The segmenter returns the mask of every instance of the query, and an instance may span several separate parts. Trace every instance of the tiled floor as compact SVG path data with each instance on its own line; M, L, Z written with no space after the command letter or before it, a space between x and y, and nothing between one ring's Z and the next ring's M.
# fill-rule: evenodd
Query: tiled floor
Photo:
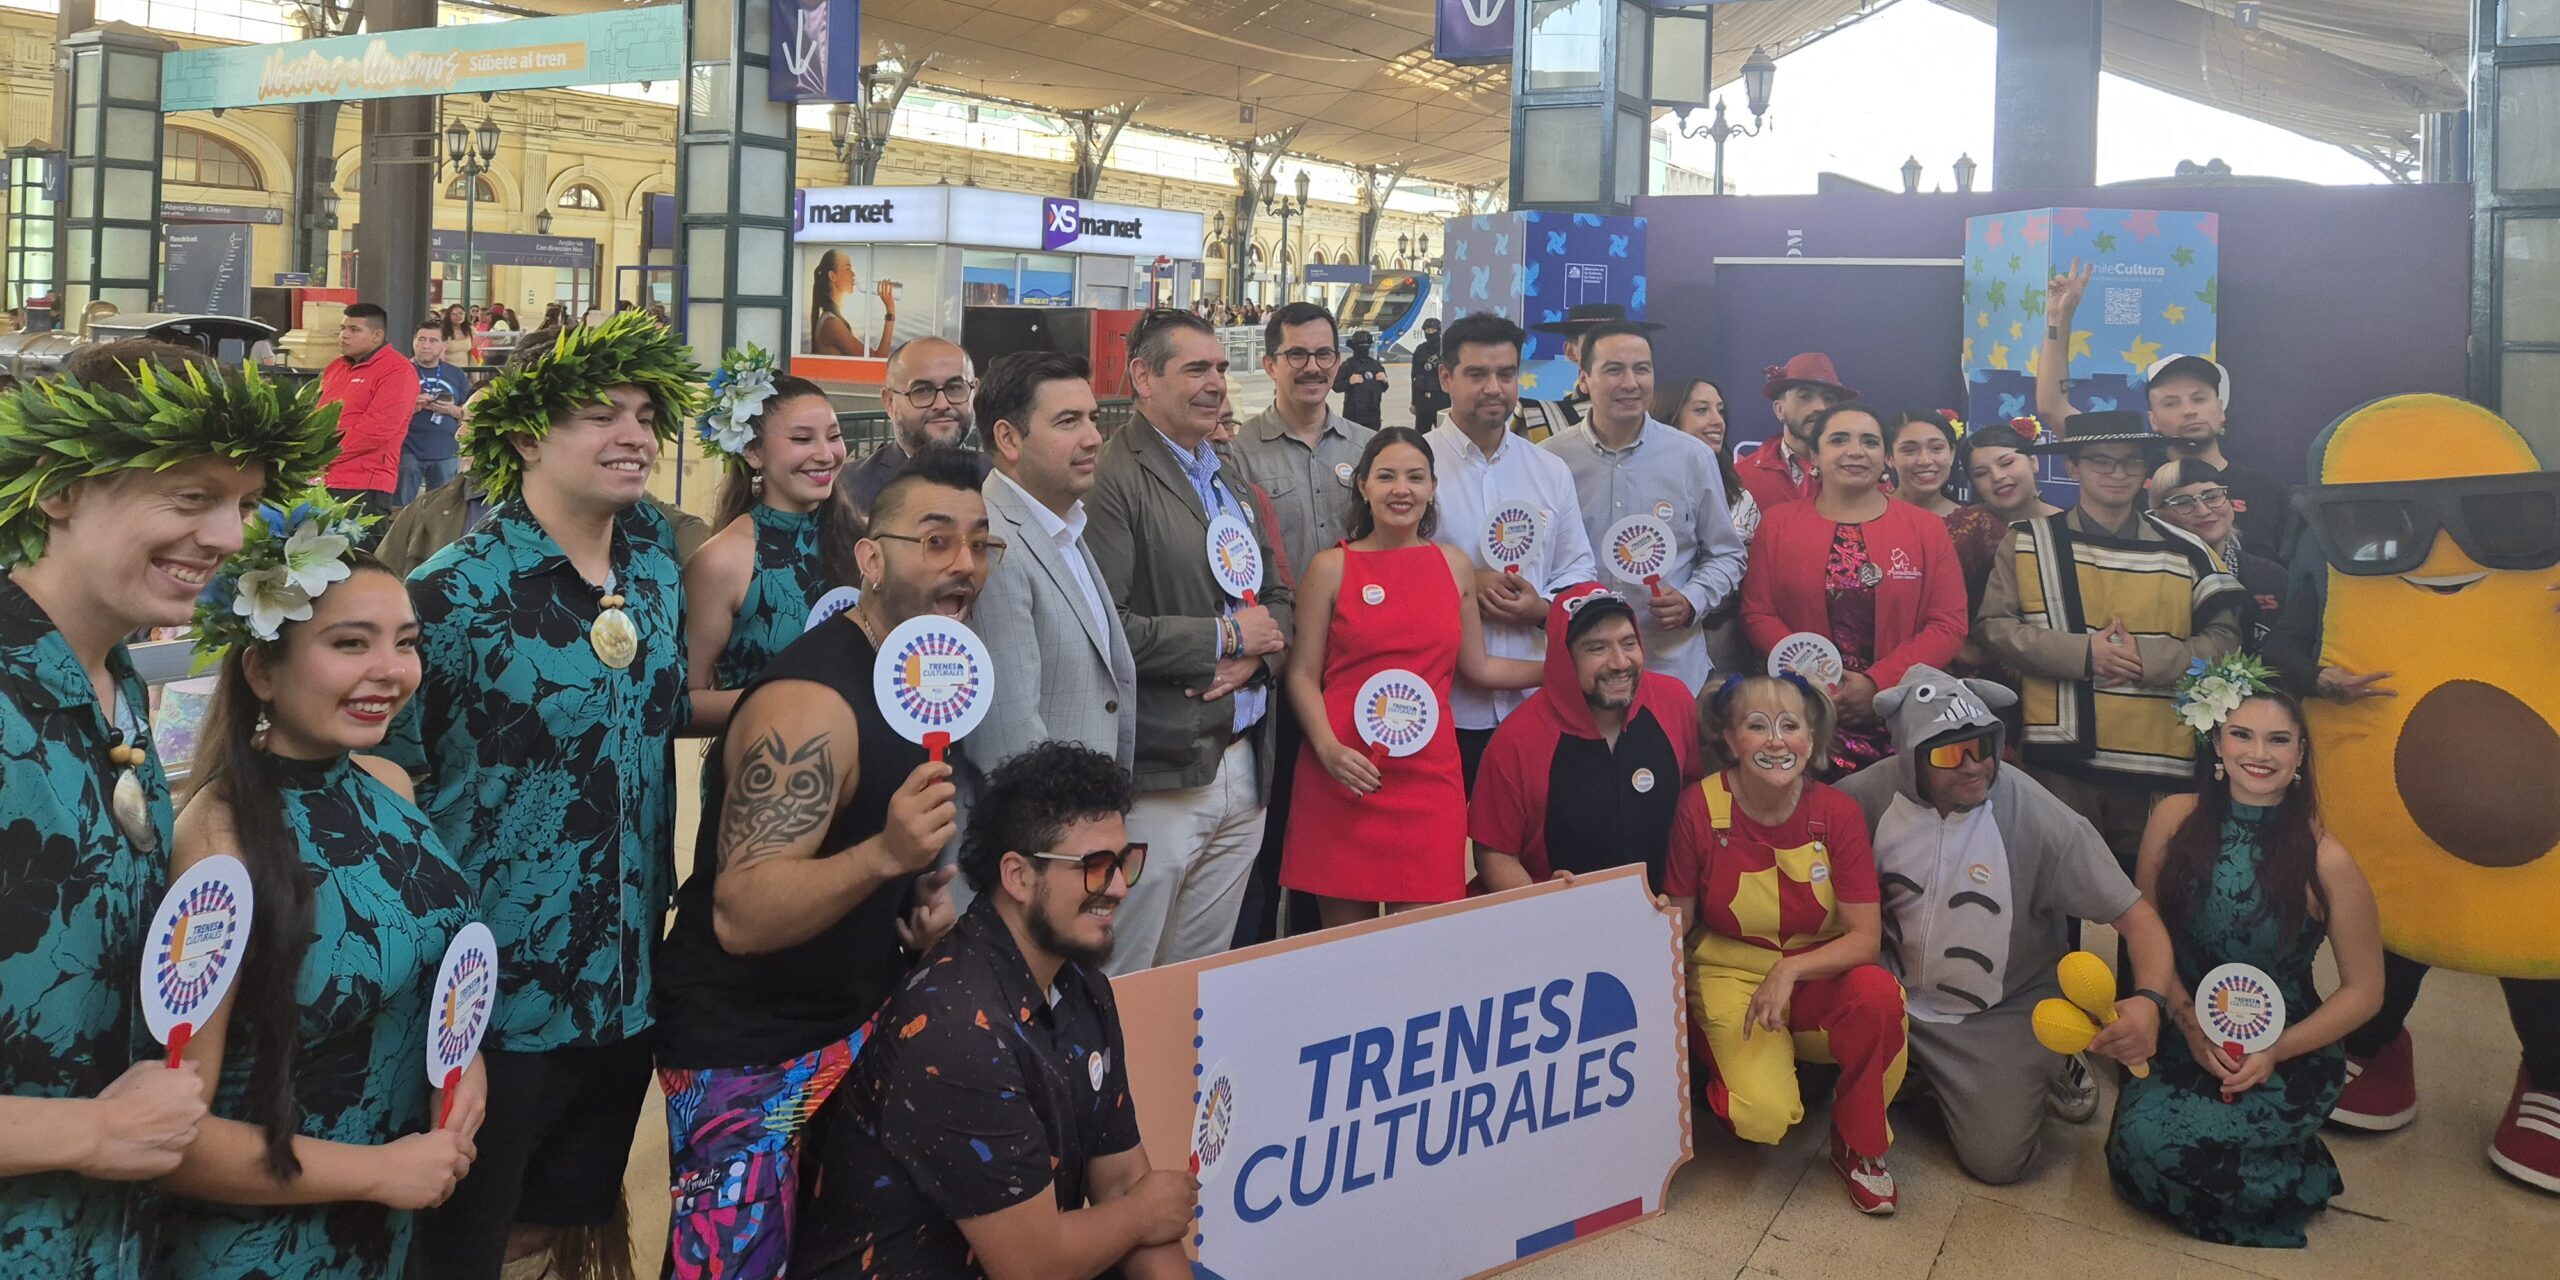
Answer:
M1780 1147L1742 1144L1706 1116L1699 1121L1696 1158L1675 1178L1666 1212L1508 1274L1527 1280L2038 1280L2100 1275L2108 1280L2365 1280L2560 1280L2560 1199L2522 1188L2491 1169L2483 1153L2516 1071L2517 1047L2494 981L2443 971L2431 976L2412 1018L2421 1084L2421 1117L2394 1135L2330 1131L2329 1143L2345 1175L2346 1191L2312 1227L2305 1250L2250 1250L2201 1243L2126 1206L2110 1189L2103 1153L2107 1110L2086 1126L2047 1123L2047 1148L2026 1180L2002 1188L1975 1183L1960 1171L1929 1107L1896 1110L1897 1144L1890 1160L1902 1193L1901 1211L1889 1220L1855 1214L1824 1158L1827 1113L1818 1110ZM666 1229L664 1112L654 1093L641 1124L626 1185L642 1274L653 1274ZM681 749L679 862L689 867L699 752ZM2114 949L2101 930L2092 945L2104 954Z

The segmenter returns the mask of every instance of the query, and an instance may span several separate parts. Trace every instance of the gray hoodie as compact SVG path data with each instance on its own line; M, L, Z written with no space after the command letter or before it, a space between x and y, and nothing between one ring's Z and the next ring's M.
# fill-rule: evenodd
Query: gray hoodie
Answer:
M2140 897L2093 827L2015 764L2002 761L1984 805L1943 815L1921 797L1918 774L1927 745L1989 734L1996 752L2004 732L1994 709L2015 703L2014 692L1991 681L1959 679L1924 664L1911 667L1900 684L1875 696L1875 709L1888 728L1896 753L1841 781L1839 788L1860 804L1873 830L1883 912L1883 963L1904 981L1910 1017L1926 1022L1953 1022L1998 1005L2059 994L2054 967L2066 950L2067 918L2113 922Z

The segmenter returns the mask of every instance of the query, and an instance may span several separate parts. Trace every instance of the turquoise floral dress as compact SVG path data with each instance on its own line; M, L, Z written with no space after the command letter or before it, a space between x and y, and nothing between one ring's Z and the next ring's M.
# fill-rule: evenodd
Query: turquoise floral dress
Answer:
M2279 1064L2269 1080L2225 1103L2216 1077L2194 1060L2183 1037L2166 1031L2151 1076L2126 1080L2106 1147L2113 1184L2128 1201L2168 1218L2195 1237L2216 1243L2260 1247L2303 1247L2306 1222L2344 1188L2338 1168L2318 1133L2344 1086L2344 1050L2337 1042ZM2313 961L2326 935L2321 921L2306 917L2291 942L2284 941L2260 883L2262 825L2270 810L2234 803L2208 893L2195 901L2190 920L2170 923L2180 980L2192 991L2213 968L2232 962L2254 965L2272 976L2284 1000L2289 1025L2308 1017L2322 1002L2313 982Z
M112 820L110 746L138 735L110 727L143 714L147 694L121 645L107 660L125 715L104 709L71 646L37 604L13 580L0 576L0 1094L49 1098L94 1097L139 1059L156 1056L139 1018L137 984L147 916L166 886L172 815L166 779L146 733L138 736L147 758L138 770L157 837L149 851L135 847ZM0 1179L0 1274L126 1280L142 1274L148 1187L49 1173Z
M780 651L805 631L809 612L826 589L818 544L816 511L792 515L759 503L748 512L756 534L754 569L724 649L714 662L714 687L725 690L740 689L749 684Z
M295 999L301 1010L292 1085L304 1137L375 1147L432 1126L431 1093L423 1065L431 991L444 950L469 916L470 888L420 811L343 755L328 763L281 760L285 817L312 890L312 939L296 978ZM294 1207L244 1207L173 1198L161 1233L170 1259L166 1272L179 1280L399 1280L407 1267L412 1213L365 1201ZM256 1058L235 1020L213 1109L217 1114L254 1123L246 1092Z

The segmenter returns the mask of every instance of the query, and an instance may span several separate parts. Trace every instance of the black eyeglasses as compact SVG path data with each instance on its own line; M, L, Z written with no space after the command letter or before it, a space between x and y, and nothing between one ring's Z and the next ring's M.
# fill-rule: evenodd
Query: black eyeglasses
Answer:
M1035 859L1076 863L1082 864L1086 893L1099 894L1106 890L1115 870L1129 887L1134 887L1142 876L1149 846L1144 842L1133 842L1118 850L1103 850L1079 855L1036 851L1028 856Z
M1337 349L1329 348L1314 350L1291 348L1274 353L1277 359L1293 369L1304 370L1312 363L1319 367L1331 367L1339 362L1341 354Z
M944 398L955 406L964 405L978 384L972 379L960 378L940 385L918 384L898 393L916 408L928 408L939 398Z
M2495 570L2540 570L2560 562L2560 473L2540 472L2425 480L2312 486L2297 493L2292 500L2314 533L2330 566L2350 576L2392 576L2416 571L2429 557L2439 532L2449 534L2459 549L2483 568Z

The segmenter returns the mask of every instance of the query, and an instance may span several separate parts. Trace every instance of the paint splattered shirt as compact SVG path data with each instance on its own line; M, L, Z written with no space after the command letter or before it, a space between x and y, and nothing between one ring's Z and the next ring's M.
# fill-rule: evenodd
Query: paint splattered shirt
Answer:
M82 665L51 619L13 580L0 576L0 1093L25 1097L94 1097L148 1051L138 1015L137 977L148 914L164 889L173 822L166 778L145 734L140 772L158 839L151 854L136 848L113 823L109 720ZM142 1274L142 1186L49 1173L0 1179L0 1255L12 1275L122 1280ZM145 689L121 645L107 661L125 708L146 707Z
M638 503L617 517L612 576L638 634L638 657L624 670L603 663L588 640L600 598L518 497L493 508L486 522L430 559L411 576L410 590L423 629L424 685L396 723L382 752L419 778L420 805L477 891L476 917L491 927L502 954L500 1002L487 1039L489 1047L519 1052L616 1042L650 1027L650 957L671 892L675 735L688 718L679 569L670 525L652 503Z
M1108 982L1098 970L1070 961L1058 971L1055 1002L1038 988L992 897L981 897L878 1013L870 1038L813 1139L821 1169L806 1183L819 1188L798 1229L792 1270L869 1280L975 1279L983 1276L957 1221L996 1212L1048 1190L1062 1212L1086 1208L1089 1160L1135 1149L1139 1141L1116 1008Z

